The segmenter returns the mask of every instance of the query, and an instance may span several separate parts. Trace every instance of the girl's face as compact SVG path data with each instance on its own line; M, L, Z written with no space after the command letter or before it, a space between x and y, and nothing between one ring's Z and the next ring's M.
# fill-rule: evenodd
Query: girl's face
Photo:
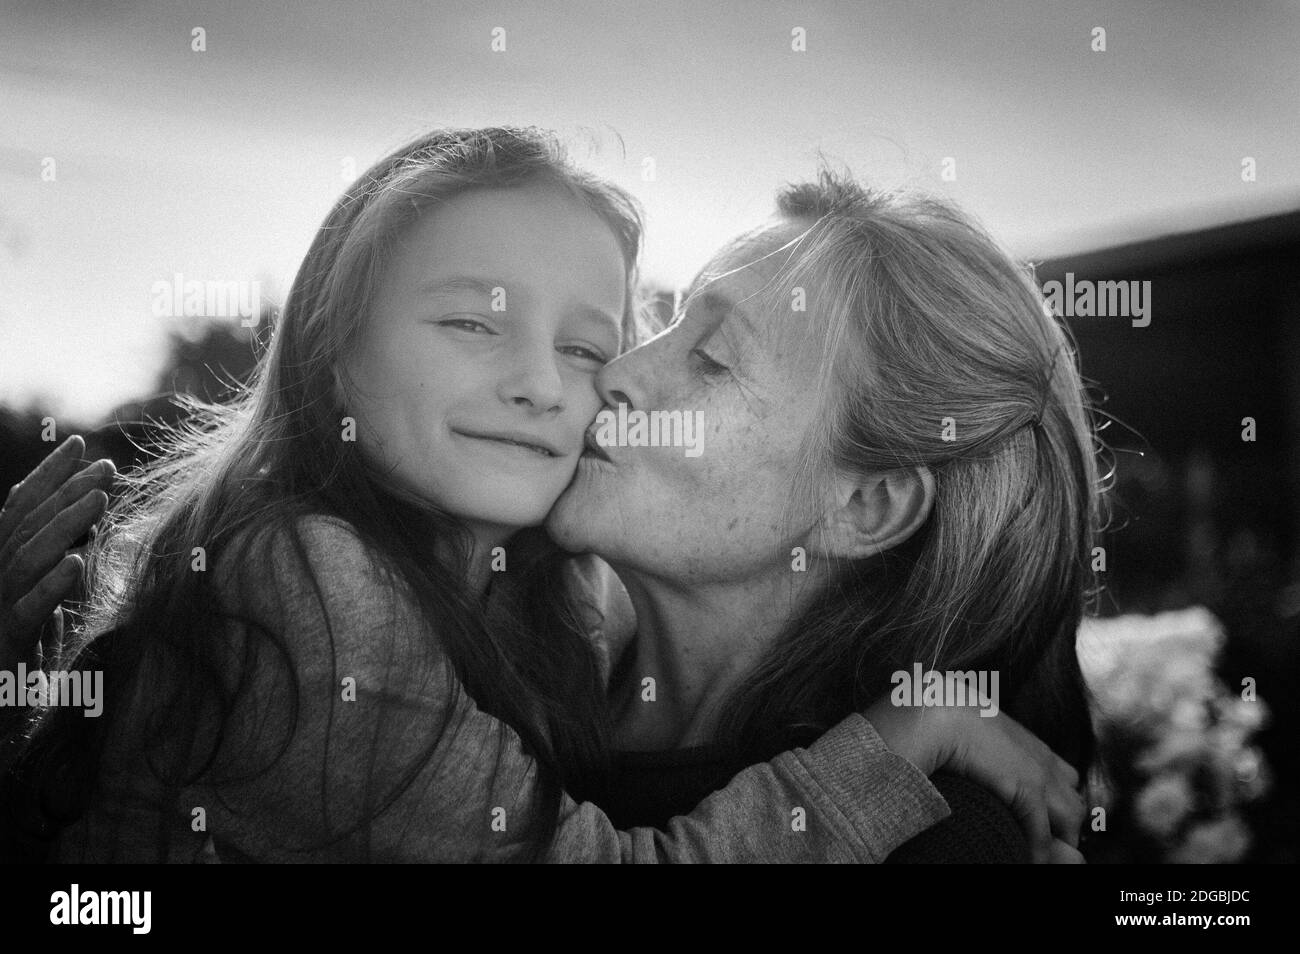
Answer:
M559 188L539 185L502 190L475 190L458 194L429 209L399 240L357 343L341 365L346 409L356 420L356 436L368 455L403 486L477 528L492 533L540 524L574 474L586 429L601 404L592 382L598 370L619 352L626 279L620 244L605 221Z
M616 565L698 583L751 577L781 560L788 569L791 547L802 544L820 515L791 503L803 438L818 422L821 335L813 288L807 288L808 311L794 309L792 296L774 299L767 294L790 252L784 247L803 230L799 225L781 224L743 238L721 251L707 271L724 276L694 287L679 318L664 332L606 365L597 376L597 387L610 406L626 403L634 410L698 412L704 429L699 456L686 456L681 447L613 446L585 454L570 489L560 498L546 526L566 549L594 551Z

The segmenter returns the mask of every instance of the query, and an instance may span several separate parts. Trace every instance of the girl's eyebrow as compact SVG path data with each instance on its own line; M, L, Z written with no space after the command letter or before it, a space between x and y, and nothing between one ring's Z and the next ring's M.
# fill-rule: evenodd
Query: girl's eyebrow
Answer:
M430 295L437 295L468 291L490 296L495 293L495 289L503 287L503 283L470 276L454 276L449 278L435 280L422 285L419 289L420 293Z
M581 305L576 310L577 316L585 320L600 324L608 325L616 336L621 340L622 334L622 319L600 308L589 305Z

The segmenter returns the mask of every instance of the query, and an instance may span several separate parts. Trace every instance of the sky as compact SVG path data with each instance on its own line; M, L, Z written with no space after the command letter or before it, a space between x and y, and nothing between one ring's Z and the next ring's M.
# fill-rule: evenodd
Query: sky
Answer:
M1300 208L1300 0L1229 3L1212 0L877 2L515 0L477 3L226 0L219 2L0 2L0 404L42 407L87 423L150 389L176 319L157 315L153 292L158 281L260 282L263 299L281 297L324 214L355 172L422 130L441 125L525 124L560 131L579 163L633 191L645 206L648 228L644 275L658 286L680 287L726 239L768 217L777 187L812 174L821 153L873 184L916 186L954 197L1021 257L1035 259ZM1255 159L1256 181L1242 182L1241 162ZM1105 51L1094 51L1096 27L1105 29ZM206 49L192 49L200 27Z

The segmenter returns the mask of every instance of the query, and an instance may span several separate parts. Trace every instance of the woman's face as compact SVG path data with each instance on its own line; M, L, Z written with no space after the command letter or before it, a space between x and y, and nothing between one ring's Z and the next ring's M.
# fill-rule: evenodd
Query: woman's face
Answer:
M356 437L368 455L405 487L473 525L510 529L540 524L574 473L586 430L600 404L592 382L599 368L619 352L625 293L625 267L618 240L600 217L556 187L530 186L506 190L479 190L461 193L434 206L401 236L357 343L342 365L346 412L356 418Z
M584 453L572 484L558 502L547 524L552 535L570 550L595 552L616 565L702 582L746 577L779 560L789 564L791 547L801 544L819 515L790 507L801 442L817 422L820 338L815 309L795 310L795 296L775 297L765 294L790 253L786 247L803 229L786 223L746 236L723 249L706 272L723 276L695 284L677 321L661 334L603 367L595 382L607 405L628 404L632 410L700 412L704 442L699 456L686 456L680 447L615 446L601 448L608 460L590 451Z

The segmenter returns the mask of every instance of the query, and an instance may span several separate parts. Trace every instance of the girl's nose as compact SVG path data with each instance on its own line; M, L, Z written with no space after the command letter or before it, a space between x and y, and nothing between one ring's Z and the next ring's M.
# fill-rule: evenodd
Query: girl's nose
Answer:
M507 403L523 407L537 413L558 410L563 406L564 386L558 363L558 356L548 340L544 345L539 342L521 342L513 354L510 366L503 375L498 387L498 393L501 399Z

